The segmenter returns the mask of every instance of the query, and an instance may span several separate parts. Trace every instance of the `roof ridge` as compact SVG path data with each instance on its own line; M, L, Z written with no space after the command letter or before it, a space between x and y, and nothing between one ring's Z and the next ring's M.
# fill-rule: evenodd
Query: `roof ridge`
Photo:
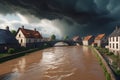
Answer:
M39 31L33 30L22 28L20 28L20 29L26 38L42 38L42 36Z
M120 27L116 27L118 28L115 28L111 34L110 33L109 37L120 36Z

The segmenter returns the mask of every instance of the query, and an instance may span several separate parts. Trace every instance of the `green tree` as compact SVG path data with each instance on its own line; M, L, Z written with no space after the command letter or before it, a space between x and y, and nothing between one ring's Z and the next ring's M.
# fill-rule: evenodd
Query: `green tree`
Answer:
M17 32L14 30L12 30L11 33L15 36Z
M51 36L51 40L56 40L56 36L54 34L52 35Z
M69 36L64 36L64 40L68 40L69 38Z

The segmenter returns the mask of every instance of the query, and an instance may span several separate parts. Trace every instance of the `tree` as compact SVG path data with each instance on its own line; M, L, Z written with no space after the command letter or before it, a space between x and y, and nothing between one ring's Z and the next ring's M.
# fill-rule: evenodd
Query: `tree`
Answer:
M52 35L51 36L51 40L56 40L56 36L54 34Z
M69 36L64 36L64 40L68 40L69 38Z
M11 33L15 36L17 32L14 30L12 30Z

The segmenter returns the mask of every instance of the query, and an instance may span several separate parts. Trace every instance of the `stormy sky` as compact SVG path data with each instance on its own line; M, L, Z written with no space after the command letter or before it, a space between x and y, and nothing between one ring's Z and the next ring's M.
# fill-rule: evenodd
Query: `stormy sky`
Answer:
M96 35L94 34L104 33L108 34L112 32L113 31L115 27L120 25L120 0L0 0L0 28L5 28L7 25L10 26L10 29L14 29L16 30L23 25L27 28L32 29L37 28L37 30L39 30L42 35L47 37L51 35L51 34L55 34L59 37L62 37L66 35L72 36L77 35L83 36L91 34Z

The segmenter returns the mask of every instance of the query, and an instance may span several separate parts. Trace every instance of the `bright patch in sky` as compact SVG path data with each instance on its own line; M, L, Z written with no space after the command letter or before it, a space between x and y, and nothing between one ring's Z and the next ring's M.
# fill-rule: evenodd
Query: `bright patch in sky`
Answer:
M31 16L29 15L30 16L19 14L21 13L13 13L15 14L0 15L0 27L1 29L5 29L6 26L9 26L11 30L18 30L18 28L22 26L23 25L24 25L26 29L32 29L36 28L43 36L44 37L49 37L53 34L54 34L58 37L56 38L61 38L62 36L61 32L56 26L54 23L54 20L42 19L36 18L34 15L34 18L32 14ZM31 19L33 20L30 20Z
M16 14L8 14L4 15L0 15L0 18L3 18L9 20L7 21L15 20L20 21L20 19L17 15L16 17Z
M19 13L17 13L17 15L21 20L23 23L28 24L29 24L28 20L23 16Z

